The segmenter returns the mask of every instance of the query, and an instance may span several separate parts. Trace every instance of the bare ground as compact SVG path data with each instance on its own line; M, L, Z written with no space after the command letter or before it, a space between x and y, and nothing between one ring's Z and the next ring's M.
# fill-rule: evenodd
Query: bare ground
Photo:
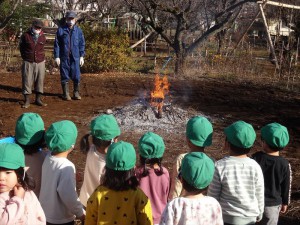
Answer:
M222 149L224 139L223 132L224 127L237 120L244 120L252 124L257 131L258 137L252 152L260 150L259 131L262 125L276 121L288 127L291 137L290 144L282 153L290 162L293 170L292 195L292 201L287 214L280 217L280 224L300 224L300 115L300 98L299 93L280 89L267 84L254 83L236 80L228 80L206 77L195 79L181 79L170 76L169 81L171 85L169 97L173 105L190 112L216 118L213 122L214 130L213 146L207 148L207 152L217 160L227 154ZM154 78L153 74L134 74L118 73L82 74L81 90L82 100L66 102L60 98L61 90L59 74L47 74L44 101L49 105L45 107L39 107L33 104L27 110L20 107L23 100L21 89L21 73L1 73L0 94L0 136L14 135L14 128L17 117L24 112L35 112L40 114L44 120L46 128L55 121L66 119L72 120L77 125L79 133L78 140L88 132L89 121L95 116L109 109L115 109L132 104L133 100L141 97L143 92L149 92L152 88ZM172 130L159 129L155 130L164 138L167 148L164 158L164 164L171 172L171 167L177 154L188 151L185 141L184 129L180 132L172 132ZM76 164L78 175L78 190L81 185L85 161L85 156L79 150L72 152L70 159ZM142 134L133 127L122 129L121 139L132 143L137 147L137 142Z

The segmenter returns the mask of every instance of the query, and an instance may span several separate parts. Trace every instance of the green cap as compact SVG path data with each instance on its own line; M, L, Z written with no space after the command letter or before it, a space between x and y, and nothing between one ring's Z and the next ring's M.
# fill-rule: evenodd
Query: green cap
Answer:
M198 189L203 189L207 187L211 182L213 178L215 167L213 160L206 155L205 153L199 152L193 152L186 154L182 161L181 169L180 171L183 179L189 184L194 187Z
M104 115L101 115L92 120L90 127L92 135L101 140L103 140L107 141L112 139L120 135L121 132L116 119L113 115L102 114Z
M237 121L224 129L225 134L227 138L228 142L237 147L242 148L251 148L253 145L256 138L256 134L254 129L251 124L249 124L243 121Z
M9 169L17 169L21 167L25 167L25 158L24 153L22 149L18 144L12 143L2 143L4 144L0 144L0 167L6 168Z
M106 166L111 169L113 170L124 171L132 169L135 165L136 161L136 153L134 148L133 145L127 142L119 141L121 142L113 143L109 146L108 151L106 157Z
M283 148L288 144L289 140L289 134L287 128L278 123L271 123L261 128L261 136L264 141L271 147L276 148Z
M22 144L23 145L32 145L40 141L43 136L45 128L44 127L44 123L41 117L36 113L23 113L17 120L15 130L15 137L18 143Z
M195 145L200 147L204 147L209 146L212 144L212 139L213 129L212 125L208 120L207 118L200 116L195 116L190 119L187 124L186 129L186 135L191 142Z
M163 156L165 149L165 145L162 137L152 132L147 132L141 137L138 144L139 148L139 153L142 157L147 159L156 158L160 158Z
M45 140L48 147L51 151L56 152L64 152L70 149L75 144L78 133L76 126L72 121L67 120L63 120L63 121L56 122L51 125L48 129L45 134Z

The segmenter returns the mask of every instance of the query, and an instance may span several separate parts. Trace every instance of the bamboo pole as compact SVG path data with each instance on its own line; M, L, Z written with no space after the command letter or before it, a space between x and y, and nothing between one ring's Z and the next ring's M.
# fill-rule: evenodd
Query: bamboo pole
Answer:
M149 33L137 42L131 46L130 47L130 48L134 48L141 43L147 39L153 32L153 31Z
M248 25L246 30L244 30L243 34L241 36L234 46L230 53L229 53L230 55L233 54L236 49L240 43L243 39L245 35L249 30L252 26L259 15L261 13L260 10L258 10L252 20L249 25ZM261 3L263 8L267 5L265 4L267 3L263 2Z
M262 3L258 3L259 7L263 20L264 25L266 30L267 35L267 39L269 43L271 52L272 54L273 59L275 63L277 69L279 69L278 61L276 55L273 43L272 44L272 40L268 29L268 25L266 19L263 9Z
M236 43L231 52L229 53L231 54L235 51L238 46L243 39L246 33L249 31L250 27L252 27L253 24L260 13L260 11L258 11L255 16L252 20L250 24L249 24L247 28L243 33L239 39Z
M267 3L265 4L276 6L287 8L296 9L300 9L300 6L293 5L289 4L282 3L271 1L267 1L269 0L263 2Z

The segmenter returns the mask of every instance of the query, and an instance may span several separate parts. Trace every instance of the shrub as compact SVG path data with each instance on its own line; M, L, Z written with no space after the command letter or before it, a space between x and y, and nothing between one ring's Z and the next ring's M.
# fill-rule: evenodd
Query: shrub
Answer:
M111 29L101 28L90 28L87 24L82 26L86 42L86 50L85 63L82 69L83 72L89 72L91 73L107 71L125 71L129 69L131 65L131 60L130 56L132 51L129 47L130 43L127 33L119 29L115 28Z

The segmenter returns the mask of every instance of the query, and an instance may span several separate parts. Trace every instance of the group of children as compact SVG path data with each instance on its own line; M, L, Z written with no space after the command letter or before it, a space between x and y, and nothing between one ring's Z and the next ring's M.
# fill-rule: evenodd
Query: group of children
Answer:
M289 143L289 134L285 127L277 123L271 123L261 129L262 151L247 157L256 138L256 133L251 125L243 121L238 121L225 128L224 132L226 137L224 147L228 151L228 155L217 162L204 153L204 149L212 144L213 126L206 117L196 116L189 120L186 127L186 139L189 152L178 156L174 164L171 179L168 171L161 163L166 148L162 137L152 132L147 132L139 139L138 148L139 163L136 163L136 150L131 143L117 140L122 132L113 114L102 114L91 121L89 133L83 136L80 142L80 148L86 155L86 160L83 183L78 197L76 189L75 165L68 159L68 155L73 151L78 133L74 123L67 120L55 122L46 131L42 119L37 113L24 113L17 120L14 140L10 137L0 141L0 224L21 224L74 225L76 217L87 225L118 224L126 225L131 224L149 225L154 224L168 225L179 224L196 225L212 225L231 224L242 225L259 223L264 224L277 224L280 211L285 213L290 200L291 170L288 161L278 154Z

